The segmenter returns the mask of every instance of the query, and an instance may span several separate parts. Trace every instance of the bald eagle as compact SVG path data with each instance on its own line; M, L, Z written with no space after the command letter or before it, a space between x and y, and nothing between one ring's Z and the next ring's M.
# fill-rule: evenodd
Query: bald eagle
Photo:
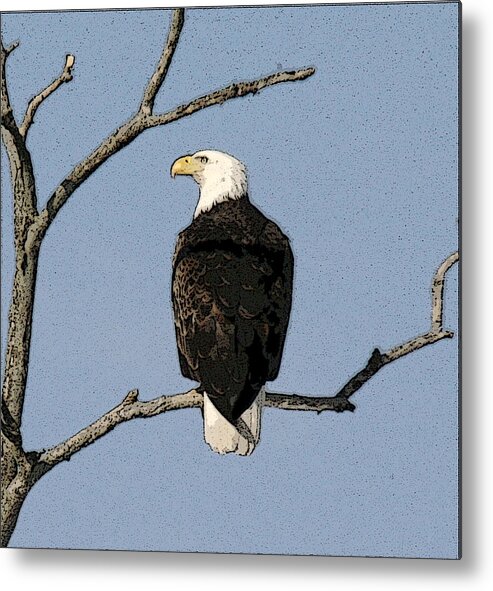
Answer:
M173 261L172 299L180 368L184 376L198 382L204 398L203 413L205 440L215 452L250 455L259 441L262 409L265 393L264 384L278 376L291 307L293 275L293 256L288 239L277 225L251 203L248 196L246 168L240 161L223 152L205 150L177 159L172 165L171 176L189 175L198 183L200 192L192 223L178 235Z

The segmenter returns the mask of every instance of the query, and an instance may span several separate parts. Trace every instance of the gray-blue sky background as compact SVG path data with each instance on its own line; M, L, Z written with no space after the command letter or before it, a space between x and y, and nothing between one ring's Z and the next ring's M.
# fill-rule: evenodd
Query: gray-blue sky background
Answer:
M177 156L206 147L227 151L245 162L249 170L251 199L290 235L296 259L295 298L281 373L272 390L318 395L331 394L365 363L373 347L389 348L427 329L430 315L429 283L437 265L457 247L457 32L458 4L434 4L189 10L178 50L155 107L158 112L237 80L250 79L282 69L314 65L318 73L305 82L273 87L254 97L235 100L165 127L148 131L102 166L72 197L46 235L40 262L23 433L28 450L59 443L118 403L129 389L139 387L142 399L185 390L193 384L180 376L170 305L171 258L177 232L189 223L198 194L190 179L170 180L168 167ZM383 369L353 397L358 411L341 415L265 410L261 444L251 458L215 456L203 442L200 411L185 410L123 425L44 477L28 496L11 542L12 546L443 557L457 556L457 338L426 348ZM41 204L75 164L135 111L163 45L169 22L169 10L2 15L2 32L7 43L19 38L21 45L9 58L7 75L16 117L21 118L28 100L58 74L68 52L77 56L73 82L59 89L39 110L29 138ZM5 152L2 148L2 363L13 263L10 182ZM447 278L445 327L457 330L457 268Z

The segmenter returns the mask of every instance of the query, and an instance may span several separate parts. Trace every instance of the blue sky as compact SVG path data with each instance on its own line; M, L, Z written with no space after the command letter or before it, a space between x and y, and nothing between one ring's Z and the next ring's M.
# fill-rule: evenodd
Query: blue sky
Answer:
M189 10L173 66L155 104L158 112L230 83L296 67L315 66L318 72L307 81L273 88L147 132L101 167L71 198L47 234L41 254L23 435L27 449L42 449L63 440L117 404L129 389L139 387L142 398L183 391L193 384L180 376L170 306L171 259L176 234L191 221L198 192L193 182L170 180L168 167L177 156L203 148L221 149L238 157L248 166L251 199L290 235L296 260L294 304L282 368L272 390L317 395L332 394L366 362L373 347L389 348L427 329L430 315L429 286L437 265L457 247L457 10L457 3L433 4ZM453 557L457 556L457 338L438 343L386 367L354 396L355 414L317 414L265 410L261 444L250 458L214 456L202 440L200 411L186 410L124 425L42 478L27 498L11 546L358 555ZM22 44L8 59L8 83L16 117L20 118L30 97L58 75L68 52L77 56L73 82L62 87L39 108L29 139L41 204L76 163L135 111L163 45L171 13L155 10L3 15L2 30L6 44L18 38ZM2 362L13 261L9 174L2 148ZM457 330L457 268L447 277L445 327Z

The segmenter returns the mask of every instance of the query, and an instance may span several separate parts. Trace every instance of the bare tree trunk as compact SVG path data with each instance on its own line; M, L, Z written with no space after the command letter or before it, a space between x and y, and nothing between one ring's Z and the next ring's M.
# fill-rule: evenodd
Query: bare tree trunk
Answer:
M39 252L37 248L28 255L26 252L17 253L16 268L14 279L12 297L9 314L9 326L6 353L6 361L4 379L2 391L2 399L15 423L20 427L20 419L22 411L28 372L30 343L31 339L33 307L34 303L35 287Z
M9 324L6 351L1 410L1 436L2 456L0 472L1 482L1 545L6 546L14 529L25 498L36 480L33 476L34 459L38 454L26 454L22 445L21 426L22 414L27 382L36 278L42 233L40 229L36 205L36 188L31 157L25 142L25 137L20 131L13 116L6 85L5 70L6 57L16 46L6 49L1 45L1 80L2 136L9 160L12 180L14 218L15 270L9 314Z
M33 467L27 456L15 442L9 440L7 436L2 432L1 438L2 444L2 451L1 474L2 483L1 506L1 520L2 524L1 533L1 547L6 547L15 528L20 511L27 495L35 482L32 478L33 472Z
M10 309L5 371L2 392L2 429L1 498L2 517L1 545L6 546L14 529L21 508L26 496L34 483L33 476L33 464L29 454L24 453L22 446L21 420L28 373L35 286L39 252L38 244L27 253L24 246L17 248L16 265Z
M0 547L6 547L15 528L23 504L28 494L36 482L51 469L51 466L39 461L40 452L24 452L19 442L11 440L7 429L3 429L1 435L2 452L1 469L2 488L1 501L1 524Z

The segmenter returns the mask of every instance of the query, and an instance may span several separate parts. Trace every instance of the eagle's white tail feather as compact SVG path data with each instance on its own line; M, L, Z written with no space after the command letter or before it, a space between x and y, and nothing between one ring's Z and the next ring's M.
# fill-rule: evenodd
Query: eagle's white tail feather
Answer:
M258 396L250 408L245 411L241 416L241 418L252 434L250 441L241 435L235 427L220 414L211 401L207 394L204 391L204 404L203 408L204 422L204 438L213 451L221 454L232 453L239 455L249 455L252 453L260 439L261 419L262 409L265 397L265 391L263 387Z

